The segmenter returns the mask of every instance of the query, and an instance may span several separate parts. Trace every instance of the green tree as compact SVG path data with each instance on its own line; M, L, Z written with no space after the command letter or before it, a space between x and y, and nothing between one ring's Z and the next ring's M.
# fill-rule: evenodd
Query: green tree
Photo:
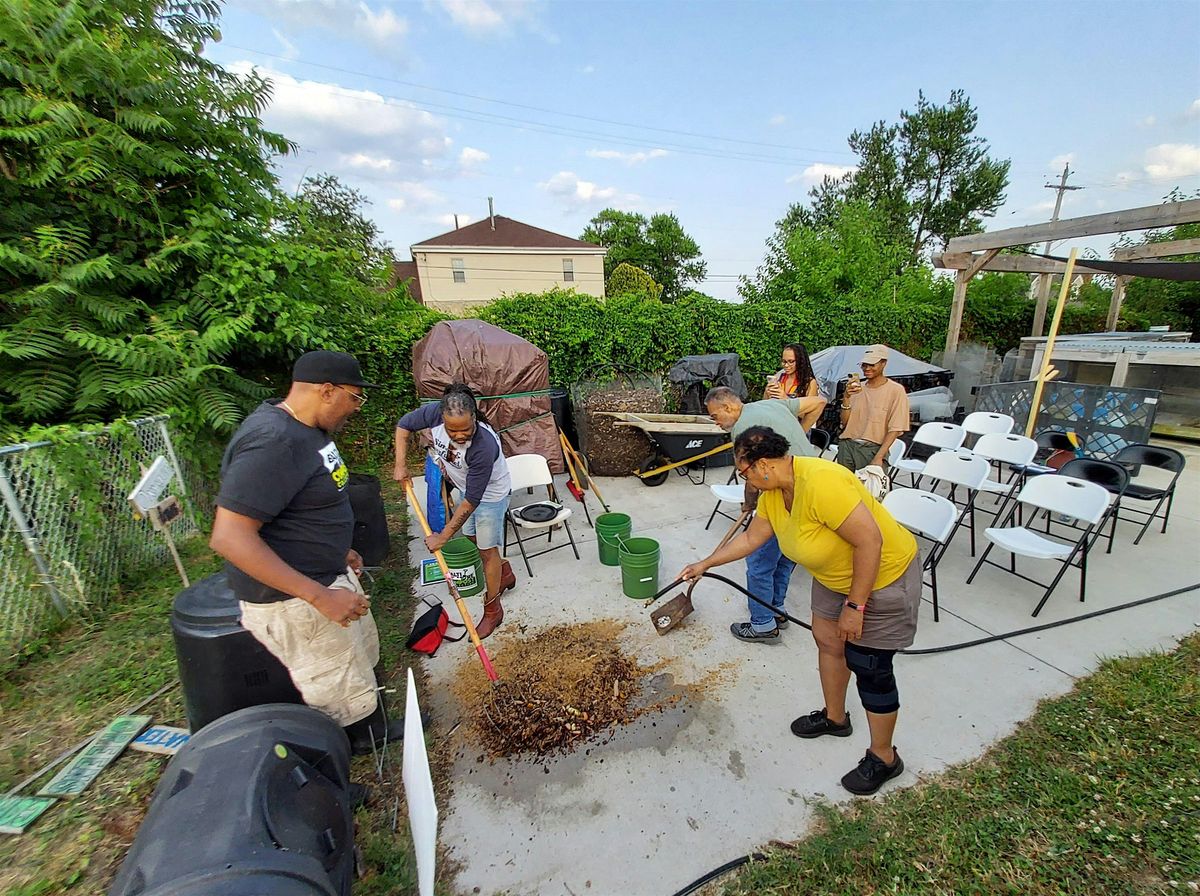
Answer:
M643 215L609 208L602 211L592 218L580 238L604 246L609 249L605 262L606 280L620 264L628 263L642 269L656 282L662 285L662 299L670 303L685 293L688 284L703 280L707 269L696 241L685 232L674 214L657 214L648 219Z
M962 90L954 90L945 106L932 103L920 92L915 110L901 112L899 123L877 122L868 130L851 133L848 143L859 158L856 169L840 178L828 177L810 192L812 207L804 217L805 224L823 226L837 217L840 206L848 202L866 202L885 225L889 238L906 249L905 266L917 265L929 250L943 247L952 236L979 231L984 218L992 216L1004 202L1010 162L991 158L987 141L975 133L979 114Z
M1179 281L1155 280L1136 276L1128 281L1122 309L1123 314L1134 313L1142 315L1148 323L1163 324L1191 331L1191 341L1200 342L1200 283ZM1121 247L1200 238L1200 224L1185 224L1162 230L1149 232L1139 241L1123 239L1116 244ZM1200 197L1200 192L1188 196L1175 189L1165 200L1170 202ZM1172 258L1179 261L1200 261L1200 253Z
M278 191L270 160L291 148L286 138L265 129L258 116L269 97L269 84L256 74L236 77L201 55L206 42L216 37L219 5L211 0L0 0L0 426L97 420L176 408L190 429L229 429L261 389L253 370L279 371L301 349L335 344L340 332L336 320L371 294L339 248L317 246L277 225L295 210Z
M610 297L622 295L640 295L655 299L659 299L663 290L662 286L654 281L652 277L643 270L627 262L623 262L616 267L608 278L606 284L606 294Z
M344 252L360 266L359 277L366 283L377 283L383 271L389 270L395 259L392 249L383 239L377 225L365 216L365 210L371 203L363 193L342 183L335 175L324 173L303 180L295 201L286 206L281 222L288 235L326 249Z

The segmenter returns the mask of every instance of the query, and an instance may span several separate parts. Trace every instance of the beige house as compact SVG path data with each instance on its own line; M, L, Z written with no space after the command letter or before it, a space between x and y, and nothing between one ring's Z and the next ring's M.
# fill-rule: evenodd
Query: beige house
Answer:
M460 313L507 293L544 291L553 287L572 288L579 292L603 298L605 248L497 215L410 246L413 261L397 263L395 269L399 279L411 279L410 290L415 299L428 307L452 313Z

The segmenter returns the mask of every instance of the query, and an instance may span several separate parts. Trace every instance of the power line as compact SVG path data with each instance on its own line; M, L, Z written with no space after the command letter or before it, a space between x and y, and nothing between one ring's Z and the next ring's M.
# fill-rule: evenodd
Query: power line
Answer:
M436 87L415 82L313 62L291 59L285 56L243 46L227 44L231 48L293 63L400 85L499 105L615 126L695 138L794 151L853 156L852 152L845 150L831 150L733 138L719 135L656 127L562 111Z

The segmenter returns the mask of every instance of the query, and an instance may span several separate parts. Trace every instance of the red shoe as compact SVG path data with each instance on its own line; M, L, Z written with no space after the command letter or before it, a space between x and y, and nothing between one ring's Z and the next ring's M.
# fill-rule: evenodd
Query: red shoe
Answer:
M503 621L504 613L499 594L485 603L483 616L476 625L476 633L481 640L487 638Z
M499 594L503 594L506 591L515 587L516 581L515 575L508 560L503 560Z

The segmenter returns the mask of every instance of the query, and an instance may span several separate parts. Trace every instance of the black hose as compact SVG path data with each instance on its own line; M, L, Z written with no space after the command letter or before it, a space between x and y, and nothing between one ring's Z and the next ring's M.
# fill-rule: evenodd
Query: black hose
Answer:
M1200 589L1200 582L1194 584L1104 609L1058 621L942 647L913 650L901 650L897 652L907 655L926 655L948 652L1051 629L1157 601ZM714 880L754 860L761 860L766 857L759 852L740 857L715 868L676 892L673 896L688 896ZM795 623L811 631L810 625L776 608L752 594L739 584L723 576L706 572L701 576L715 579L740 591L752 600ZM656 598L682 581L677 580L658 593ZM689 585L687 593L690 599L691 592L699 582L698 578Z
M1043 631L1169 598L1181 594L1200 589L1200 582L1137 600L1061 620L959 643L930 648L898 650L899 654L912 656L945 653ZM750 599L772 611L778 617L782 617L811 631L811 625L775 607L754 595L734 580L706 571L701 577L712 578L738 590ZM690 599L692 591L699 582L698 578L689 585L687 593ZM677 580L658 594L664 593L682 580Z

